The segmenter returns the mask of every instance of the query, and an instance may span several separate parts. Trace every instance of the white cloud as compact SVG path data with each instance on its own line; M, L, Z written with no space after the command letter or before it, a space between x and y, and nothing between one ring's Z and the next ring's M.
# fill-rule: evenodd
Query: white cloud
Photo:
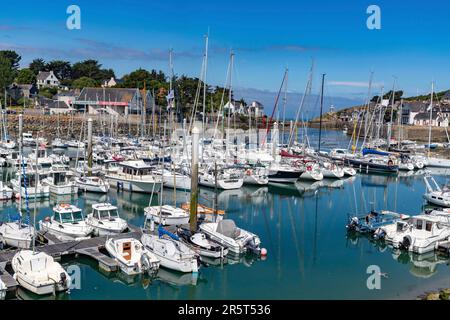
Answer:
M370 87L369 86L369 82L348 81L347 81L330 81L326 83L331 86L351 87L366 88ZM372 87L379 87L384 86L384 83L372 83Z

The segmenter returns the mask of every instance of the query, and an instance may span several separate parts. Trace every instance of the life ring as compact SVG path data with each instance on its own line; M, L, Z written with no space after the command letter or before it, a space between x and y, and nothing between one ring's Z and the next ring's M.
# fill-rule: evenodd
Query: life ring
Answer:
M307 166L307 171L312 171L312 166Z

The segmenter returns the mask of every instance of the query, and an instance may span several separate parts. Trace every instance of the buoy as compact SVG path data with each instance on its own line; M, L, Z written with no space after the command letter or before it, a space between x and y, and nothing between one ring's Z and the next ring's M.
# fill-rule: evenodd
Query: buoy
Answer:
M261 256L265 257L266 255L267 257L267 249L266 248L262 248L261 251Z

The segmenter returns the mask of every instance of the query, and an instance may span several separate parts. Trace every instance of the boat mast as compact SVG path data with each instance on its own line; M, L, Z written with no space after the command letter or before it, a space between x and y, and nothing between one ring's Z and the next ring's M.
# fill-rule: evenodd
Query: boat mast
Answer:
M33 232L32 244L33 248L33 255L35 252L35 245L36 229L36 225L37 205L37 190L38 184L37 182L39 178L38 167L38 149L36 146L35 157L35 162L36 168L35 177L35 181L34 200L34 207L33 226L34 229ZM39 137L38 135L36 138L38 142Z
M393 112L395 101L395 90L396 80L394 76L394 81L392 93L392 99L390 116L390 120L389 133L387 139L388 139L387 143L388 147L388 152L391 144L390 141L391 141L392 133L393 127L392 129L393 121Z
M321 100L320 115L319 134L318 152L320 153L321 147L321 142L322 124L323 105L324 99L324 85L325 75L327 74L322 74L322 78L321 95Z
M434 86L434 80L432 83L431 92L430 107L429 105L430 110L429 127L428 147L428 158L430 157L431 151L431 130L432 120L433 104Z
M203 104L202 125L202 135L203 141L205 137L206 121L206 104L207 84L207 77L208 57L209 36L209 31L208 29L208 34L206 35L205 42L205 63L203 73L204 71L203 78ZM202 149L202 162L203 160L203 147Z

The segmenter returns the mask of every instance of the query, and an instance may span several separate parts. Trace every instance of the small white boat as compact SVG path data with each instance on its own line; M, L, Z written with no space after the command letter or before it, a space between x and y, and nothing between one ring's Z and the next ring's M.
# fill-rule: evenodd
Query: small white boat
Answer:
M207 222L200 224L200 230L206 234L210 238L226 248L228 248L231 253L240 254L248 251L252 251L259 254L260 249L259 247L261 242L258 236L252 233L237 227L236 226L233 220L225 219L218 222Z
M74 195L78 193L78 186L74 180L72 180L72 173L66 170L64 166L58 165L53 165L49 173L48 172L48 177L43 179L42 182L43 185L48 185L51 193L58 195Z
M439 158L435 157L428 157L427 160L427 166L430 167L446 168L450 168L450 159Z
M244 184L251 185L257 185L261 186L266 185L269 183L268 170L264 167L253 167L246 170L244 176Z
M84 149L85 147L85 143L80 141L74 140L70 140L66 142L67 147L69 148L80 149Z
M159 268L160 262L158 258L143 246L143 244L138 240L133 238L117 239L111 238L106 241L105 247L108 252L118 263L121 270L128 275L133 275L145 273L154 274Z
M307 163L306 165L305 163L305 168L304 172L300 175L300 179L305 180L321 181L324 177L322 172L318 164L314 163Z
M22 140L23 146L35 146L36 144L36 140L32 137L32 133L30 132L26 132L28 133L22 133Z
M167 237L150 234L144 233L142 236L141 241L145 247L155 254L160 261L160 266L173 270L186 273L196 273L199 269L198 255L184 243L171 237Z
M48 295L56 292L67 291L70 287L71 279L67 272L62 267L59 263L55 262L53 258L44 252L35 253L32 251L26 250L22 250L15 255L12 260L12 267L15 273L14 277L19 284L26 289L38 295Z
M188 245L195 251L199 253L201 256L208 257L216 259L220 258L224 258L228 253L228 249L221 245L207 238L205 234L201 232L196 233L192 236L189 230L183 230L178 230L178 233L185 242Z
M119 234L123 232L128 228L128 224L124 219L120 218L117 207L112 205L109 203L98 203L93 205L92 206L92 212L87 215L87 224L94 229L94 234L98 236L103 236L110 235Z
M16 145L16 142L10 139L5 139L7 140L2 141L1 146L6 149L12 150L15 149Z
M13 190L1 181L0 182L0 199L1 201L8 200L12 199L13 194Z
M52 142L51 146L53 147L51 148L60 149L64 149L68 147L68 146L63 140L59 138L55 138Z
M11 247L22 249L28 249L32 246L35 229L31 226L23 223L19 221L13 222L0 223L0 236L5 244Z
M93 228L87 224L86 220L83 215L82 210L73 205L67 204L61 204L53 208L53 217L46 217L44 221L39 221L40 230L53 234L62 240L82 240L90 237L93 231Z
M7 291L7 287L6 286L0 278L0 301L3 300L5 300Z
M79 189L80 190L85 192L104 193L108 193L110 186L105 180L99 177L94 176L88 177L90 176L83 176L75 179L75 182Z
M161 206L153 206L145 208L144 211L146 218L149 220L153 219L154 223L165 225L163 226L170 225L178 225L188 224L190 216L188 212L180 208L178 208L168 205Z
M426 192L423 197L430 203L438 205L444 207L450 207L450 189L446 186L443 188L440 187L432 176L427 175L423 178L426 185Z
M421 254L435 250L440 242L447 241L450 236L450 215L446 212L440 212L434 211L430 214L418 215L411 218L407 224L403 222L400 226L398 221L395 232L386 235L386 240L390 239L394 248L402 249L416 253Z
M351 167L343 167L343 169L345 176L349 176L351 177L356 175L357 173L355 169Z
M240 174L235 170L220 170L217 174L217 180L213 170L204 169L199 171L199 185L214 188L216 187L216 179L217 181L217 188L222 190L226 190L239 189L243 186L244 180L241 174Z
M321 165L323 165L322 172L323 178L335 179L339 179L343 178L345 174L343 168L336 165L336 164L329 162L325 162Z
M83 160L79 160L77 163L75 170L79 175L86 175L89 171L89 167L88 162ZM97 165L95 165L90 168L91 172L91 174L95 175L99 174L102 170L102 167Z
M163 180L164 186L168 188L172 188L176 187L176 189L183 190L190 190L191 188L191 177L178 171L174 171L166 169L161 169L157 170L154 170L153 173L158 176L161 176Z

